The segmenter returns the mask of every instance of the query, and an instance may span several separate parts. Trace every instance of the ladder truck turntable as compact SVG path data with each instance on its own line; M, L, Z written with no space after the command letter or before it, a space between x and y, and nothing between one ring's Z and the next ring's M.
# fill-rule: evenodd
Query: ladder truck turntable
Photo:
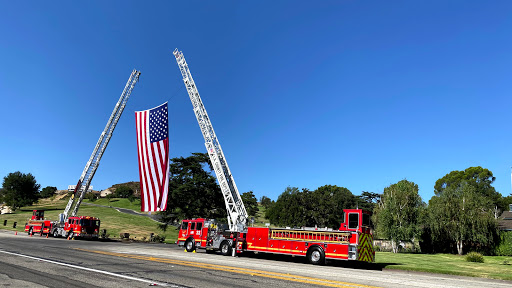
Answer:
M96 145L70 198L63 213L59 214L59 218L56 222L44 219L44 210L33 210L33 214L31 218L25 225L25 230L30 236L37 232L41 235L51 235L54 237L76 237L99 238L100 219L89 216L77 216L77 212L94 176L99 165L100 161L111 138L114 130L124 110L126 104L136 83L138 82L141 72L136 70L133 70L117 103L103 131L100 136Z
M183 220L180 226L177 244L185 247L186 252L193 252L197 249L204 249L208 252L217 251L224 255L239 255L245 252L256 252L273 253L300 256L305 256L309 262L316 265L325 263L325 259L350 260L369 262L375 262L375 252L373 246L373 234L370 221L371 212L360 209L343 209L343 220L338 230L310 228L293 229L289 228L247 227L247 213L224 155L198 91L182 52L175 48L173 53L180 69L195 115L204 138L206 147L224 198L228 214L227 218L229 229L225 229L213 219L200 218Z

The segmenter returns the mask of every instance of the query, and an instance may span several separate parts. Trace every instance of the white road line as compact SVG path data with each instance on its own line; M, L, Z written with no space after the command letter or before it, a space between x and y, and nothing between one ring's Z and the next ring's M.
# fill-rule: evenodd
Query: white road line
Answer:
M114 273L106 271L90 268L69 264L50 260L16 253L0 250L0 253L23 257L35 260L42 261L50 263L64 266L72 268L84 270L93 272L100 273L112 276L140 282L148 283L153 286L161 286L181 288L185 286L179 286L172 284L155 282L155 281L143 279L125 275L119 274Z

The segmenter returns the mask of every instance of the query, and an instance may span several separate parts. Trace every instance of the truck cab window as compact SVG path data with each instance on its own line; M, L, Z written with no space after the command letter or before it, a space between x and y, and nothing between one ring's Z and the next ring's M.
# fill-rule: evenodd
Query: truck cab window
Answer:
M348 222L349 229L357 229L359 225L359 214L355 213L349 213L348 218Z
M202 223L198 222L197 225L196 230L201 230L202 226Z
M371 227L369 226L371 226L370 219L370 215L366 214L363 214L363 219L362 223L363 221L362 225L365 226Z
M183 222L181 228L183 230L187 230L188 226L188 222Z
M196 224L197 223L193 222L192 221L190 230L195 230L195 226Z

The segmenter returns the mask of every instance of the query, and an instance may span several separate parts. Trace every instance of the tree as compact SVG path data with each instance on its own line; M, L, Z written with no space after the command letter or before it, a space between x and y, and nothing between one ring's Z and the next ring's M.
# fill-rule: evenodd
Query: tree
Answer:
M129 198L134 195L134 193L133 189L127 186L121 186L117 188L116 189L114 194L116 198Z
M263 196L260 198L260 202L261 206L262 206L266 209L267 209L272 205L272 201L269 197L265 196Z
M462 171L452 171L436 181L434 188L434 192L436 196L440 196L449 186L457 187L464 183L468 184L474 187L476 192L479 193L492 201L494 209L495 218L499 217L500 211L506 210L501 201L502 195L496 191L492 184L495 180L495 178L490 170L478 166L476 167L470 167Z
M38 200L40 185L36 181L35 177L31 173L25 174L18 171L17 172L11 173L4 177L4 180L2 186L2 191L1 200L14 211L19 208L24 206L31 205Z
M226 209L224 199L220 188L212 174L213 170L208 154L204 153L194 153L186 158L180 157L171 159L170 170L169 191L168 195L167 210L161 212L161 221L165 223L159 227L165 231L168 225L183 219L196 218L213 218L220 219L226 217Z
M47 198L51 197L56 194L57 188L52 186L47 186L41 190L40 197L43 198Z
M87 193L85 194L85 198L92 202L96 201L97 200L97 196L92 192Z
M309 209L312 216L312 220L308 221L308 226L329 227L329 228L338 229L343 219L343 209L352 208L357 208L357 199L351 192L351 191L344 187L339 187L335 185L325 185L318 188L311 193L311 197L307 201L311 205Z
M410 241L420 234L420 230L418 221L423 205L421 198L418 193L418 185L413 182L402 180L385 188L379 206L376 210L377 230L380 234L391 240L393 252L398 253L398 244L402 241Z
M498 205L505 208L502 210L508 210L509 205L512 204L512 194L508 195L510 196L502 197L500 200L500 204Z
M259 211L258 206L257 199L254 194L252 190L248 192L244 192L241 196L243 202L247 212L249 216L256 216L257 212Z
M462 255L466 246L478 247L481 250L490 250L492 245L497 241L497 222L493 214L493 210L494 204L492 200L481 193L472 183L463 182L457 186L451 184L442 191L444 192L437 196L433 196L429 202L428 211L429 225L432 235L432 241L441 242L446 239L454 244L459 255Z
M283 226L306 226L306 219L307 201L305 201L305 195L311 192L304 188L302 192L296 187L287 187L283 193L279 196L277 200L265 213L265 217L273 224Z
M371 212L375 211L374 210L377 206L377 204L380 200L382 195L377 193L365 191L364 190L360 196L356 196L357 200L358 207L367 210Z

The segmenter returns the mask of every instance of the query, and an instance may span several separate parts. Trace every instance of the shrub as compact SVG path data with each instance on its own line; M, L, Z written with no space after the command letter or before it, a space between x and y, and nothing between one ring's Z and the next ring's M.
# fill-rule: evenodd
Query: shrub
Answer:
M495 248L494 254L498 256L512 256L512 231L501 231L500 234L500 241L499 245Z
M155 235L154 235L152 239L152 242L156 242L163 243L165 240L165 236L161 235L157 235L159 234Z
M92 202L93 202L97 199L95 194L91 192L89 193L87 193L85 197L87 199Z
M466 261L469 262L475 262L482 263L484 262L484 258L483 258L482 254L481 254L477 252L469 252L465 257Z
M126 186L120 186L115 190L115 194L114 196L118 198L129 198L129 197L134 195L134 192L130 187Z

